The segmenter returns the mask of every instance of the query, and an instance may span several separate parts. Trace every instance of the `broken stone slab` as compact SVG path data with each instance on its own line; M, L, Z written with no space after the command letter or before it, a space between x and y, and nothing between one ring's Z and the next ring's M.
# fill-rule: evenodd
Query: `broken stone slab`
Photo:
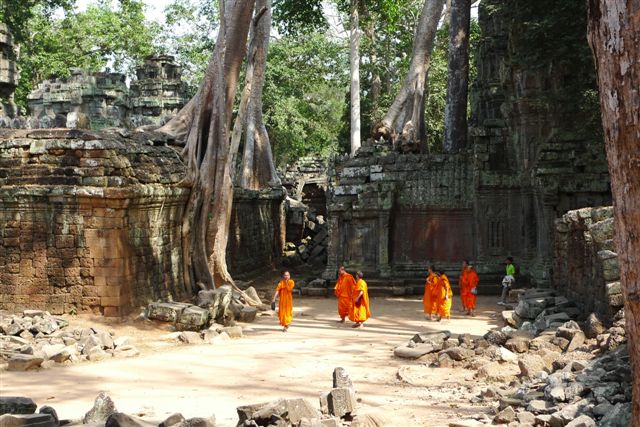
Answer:
M574 351L580 347L584 344L586 338L584 333L582 331L578 331L573 337L569 343L565 351L570 352Z
M537 415L540 414L550 414L556 410L556 407L550 402L544 400L538 399L534 399L529 402L527 406L527 411Z
M111 355L105 351L100 347L94 347L88 352L87 356L88 360L93 361L98 361L103 360L109 357L111 357Z
M47 359L52 359L54 355L58 354L59 353L67 347L63 344L46 344L48 345L44 345L39 349L44 353L44 357Z
M596 427L597 425L595 421L590 417L586 415L582 415L577 418L571 421L567 424L566 423L566 427Z
M201 335L199 332L189 331L184 331L179 334L178 339L183 342L187 344L199 344L203 342Z
M348 373L345 369L341 367L336 367L333 372L333 388L352 388L353 386L352 381Z
M45 358L34 355L24 354L15 354L9 359L7 369L9 371L25 371L30 370L37 369L41 366Z
M442 350L442 344L435 346L431 343L421 343L411 347L405 345L394 348L394 356L401 358L408 359L417 359L426 355L427 354Z
M254 322L258 312L257 308L249 306L244 306L239 312L236 318L236 320L240 322L249 323Z
M542 296L535 298L527 298L521 299L515 307L514 311L520 318L527 319L534 319L546 308L550 306L555 302L555 298L551 296Z
M55 427L59 427L60 423L59 418L55 409L49 406L45 405L40 408L38 412L40 414L47 414L51 416L53 418Z
M182 331L198 331L207 327L207 324L209 320L209 310L196 306L187 306L178 315L176 323L176 329Z
M374 412L370 411L366 413L359 413L354 416L351 423L351 427L381 427L388 426L392 425L384 414L380 412Z
M216 427L216 422L215 415L207 418L199 417L195 417L187 419L175 425L175 427Z
M523 354L518 361L518 365L520 369L521 375L525 377L533 378L539 373L544 371L548 373L550 371L550 367L542 357L538 355L534 354Z
M497 362L490 362L483 365L477 370L477 377L488 381L495 382L508 383L516 377L521 372L516 364L508 364L502 363L495 361Z
M37 405L31 398L18 396L0 396L0 415L9 414L31 414L35 413Z
M584 328L585 336L590 339L595 338L600 334L602 334L606 329L603 323L599 318L596 313L591 313L588 317L584 324Z
M151 423L146 423L141 420L126 414L120 412L116 412L108 417L105 422L105 427L151 427Z
M508 339L507 335L500 331L496 330L493 330L486 333L483 338L489 343L497 346L501 346L505 344Z
M494 423L499 424L508 424L516 420L516 414L514 410L511 406L507 406L507 407L498 413L494 418Z
M523 353L528 352L531 338L529 337L516 336L506 341L504 345L505 348L515 353Z
M46 413L40 414L5 414L0 416L0 426L5 427L57 427L57 423L51 415Z
M183 415L179 413L174 413L168 417L162 422L157 426L160 427L170 427L185 421L185 419Z
M319 418L319 412L305 399L298 398L294 399L280 399L275 401L259 404L241 406L237 408L239 420L238 426L247 421L253 421L259 425L271 425L270 423L277 420L285 421L285 425L297 425L303 418L312 419Z
M116 348L131 344L131 338L127 336L122 336L114 339L113 342L114 347Z
M229 337L233 339L242 338L243 334L242 327L238 326L227 326L222 329L222 332L225 332Z
M168 322L176 322L184 309L191 306L190 304L175 302L158 302L149 304L147 308L147 318L154 320L158 320Z
M81 354L87 355L95 348L102 350L102 342L97 336L93 335L88 335L81 339L79 343L82 348Z
M96 398L93 407L84 415L83 420L84 424L105 422L108 417L113 414L117 412L115 405L112 399L104 392L100 392Z
M439 331L441 332L429 333L419 333L413 336L411 339L414 343L434 343L442 342L448 339L451 335L450 331Z
M134 346L132 345L125 345L117 348L113 351L113 356L117 358L126 358L135 357L139 355L140 353L138 349Z
M514 310L505 310L501 312L501 316L504 322L509 326L516 328L519 326L518 321L519 319Z
M356 411L357 403L354 390L351 388L346 388L333 388L324 398L326 405L323 402L323 397L321 397L321 408L326 407L327 413L330 415L337 417L342 418L348 415L355 415Z
M460 346L456 346L443 351L451 358L456 361L460 361L465 360L475 355L474 351L470 349L461 347Z

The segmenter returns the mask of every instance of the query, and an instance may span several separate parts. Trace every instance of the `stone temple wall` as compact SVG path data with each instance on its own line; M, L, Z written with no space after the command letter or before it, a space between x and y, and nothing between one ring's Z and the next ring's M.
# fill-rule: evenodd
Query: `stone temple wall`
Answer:
M585 208L568 212L555 221L555 252L553 272L553 281L557 289L571 299L579 303L586 312L597 312L602 319L610 320L624 304L620 281L618 258L614 244L613 207L600 207L598 208Z
M15 53L12 35L4 23L0 23L0 122L11 123L12 119L16 117L16 107L13 101L13 94L18 84L18 78L19 74L17 68L14 58Z
M481 277L481 283L498 285L506 256L513 255L520 274L520 283L528 279L537 284L551 284L554 252L554 221L571 209L611 204L608 172L600 124L593 121L598 105L587 108L597 85L586 39L586 25L567 25L567 16L546 14L549 8L576 8L570 22L586 16L583 2L522 1L483 0L480 5L479 20L482 32L477 53L477 77L472 89L472 107L468 147L457 154L423 155L394 153L387 142L366 142L355 158L337 158L331 172L329 205L330 244L326 278L334 277L337 266L344 263L351 269L361 268L372 277L381 277L407 286L425 277L427 264L434 263L457 277L463 258L473 259ZM558 43L536 45L523 35L523 28L541 28L575 46L558 54Z
M176 152L169 147L148 145L148 134L121 132L93 132L61 129L0 131L0 308L17 311L25 308L46 309L54 313L91 310L109 316L118 315L150 301L170 296L177 300L188 296L183 277L181 235L181 218L190 191L178 185L184 174L184 167ZM233 217L244 219L231 227L236 240L230 242L228 255L232 272L240 274L270 259L277 259L283 251L278 240L282 195L278 193L261 195L239 193L235 200ZM272 236L271 240L264 238L262 245L251 240L260 236Z

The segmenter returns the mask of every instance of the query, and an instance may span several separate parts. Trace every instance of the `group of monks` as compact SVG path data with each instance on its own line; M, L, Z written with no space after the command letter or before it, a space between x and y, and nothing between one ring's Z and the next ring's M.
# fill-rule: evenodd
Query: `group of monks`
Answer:
M334 289L334 293L338 301L338 313L340 317L340 322L344 323L346 318L354 322L353 327L362 327L365 321L371 317L367 284L363 278L363 273L358 271L355 277L347 272L342 265L339 270L339 276ZM279 321L285 333L288 329L293 319L293 301L292 292L295 285L294 281L290 277L290 273L285 270L280 281L277 285L272 301L272 308L275 308L276 299L278 299L278 311Z
M423 299L424 313L430 320L434 320L450 319L453 294L449 279L443 270L437 270L433 265L429 269L429 274L426 280ZM477 286L479 282L479 278L473 266L466 260L463 263L462 271L459 278L460 293L463 309L468 315L475 316L475 306L477 294Z
M363 272L357 271L355 278L341 266L338 273L338 278L334 288L334 293L338 302L338 314L340 318L339 322L344 323L347 318L354 323L353 328L362 327L365 321L371 317L367 284L363 278ZM428 270L429 274L426 280L423 300L424 312L430 320L450 319L453 294L450 282L445 272L432 266ZM275 309L275 301L279 298L278 309L279 322L286 333L293 317L293 301L292 292L295 284L286 270L277 286L272 301L272 308ZM475 316L475 308L479 278L473 266L465 259L462 267L462 271L459 278L460 294L464 311L469 315Z

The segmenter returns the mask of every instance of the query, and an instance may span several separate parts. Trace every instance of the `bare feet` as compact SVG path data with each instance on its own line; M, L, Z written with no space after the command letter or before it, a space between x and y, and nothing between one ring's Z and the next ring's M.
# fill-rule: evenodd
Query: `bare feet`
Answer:
M351 326L354 328L359 328L363 326L362 323L355 323L355 324Z
M287 332L288 330L288 326L287 326L283 327L282 333L283 332Z
M342 319L336 322L338 323L345 323L345 318L341 318Z

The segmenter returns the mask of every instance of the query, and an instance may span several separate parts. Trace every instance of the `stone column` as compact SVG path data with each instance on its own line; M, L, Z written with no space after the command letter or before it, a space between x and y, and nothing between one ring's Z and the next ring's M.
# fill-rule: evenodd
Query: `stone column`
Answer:
M334 280L336 277L336 273L339 266L341 253L340 243L341 239L340 224L340 218L341 212L332 210L328 216L328 224L329 238L327 250L327 264L322 277L327 280Z
M391 277L391 270L389 262L389 255L390 235L389 231L390 223L390 211L382 211L378 217L378 264L380 277Z

